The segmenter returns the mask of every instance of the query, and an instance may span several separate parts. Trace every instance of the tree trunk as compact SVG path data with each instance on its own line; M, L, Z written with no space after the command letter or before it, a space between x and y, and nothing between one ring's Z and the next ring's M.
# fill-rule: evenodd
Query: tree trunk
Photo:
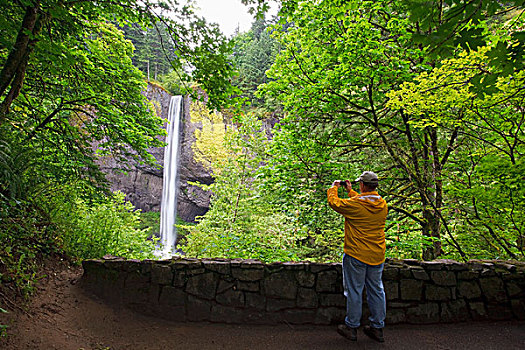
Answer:
M424 202L423 216L424 220L423 231L423 235L431 239L430 245L425 245L423 249L423 260L431 260L437 258L442 254L441 239L441 217L440 212L443 200L442 191L442 167L439 153L438 142L438 137L436 128L428 127L425 131L425 146L424 155L427 172L426 170L428 184L425 189L422 189L424 197L423 204Z
M423 210L424 224L422 227L422 232L423 236L428 237L431 241L430 245L425 244L423 248L423 252L422 256L423 260L432 260L438 257L442 254L440 235L441 228L439 215L432 209L428 208Z
M27 7L20 29L17 36L16 41L8 56L0 74L0 96L4 96L7 90L10 89L2 102L0 108L0 125L2 125L6 118L6 115L12 103L18 96L22 88L28 63L32 52L37 41L35 38L39 33L43 25L43 19L39 17L40 7L40 3L38 0L33 6Z
M0 73L0 96L3 95L13 79L26 54L27 49L30 41L30 37L35 27L37 21L38 13L37 4L33 7L28 7L24 16L21 27L19 31L14 45L10 52L5 64Z

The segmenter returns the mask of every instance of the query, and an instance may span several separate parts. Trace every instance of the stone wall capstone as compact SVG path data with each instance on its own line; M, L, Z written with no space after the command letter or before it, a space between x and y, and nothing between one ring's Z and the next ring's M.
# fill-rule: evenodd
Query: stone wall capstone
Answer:
M105 299L149 315L177 321L202 321L230 323L272 324L285 322L291 324L328 324L344 322L346 300L343 294L341 263L324 264L305 262L291 262L266 264L256 260L201 259L176 258L159 261L151 260L139 261L108 257L102 260L88 260L83 262L84 274L81 281L84 288ZM490 320L525 319L525 263L500 261L471 261L464 263L448 260L423 261L386 259L383 278L387 301L387 324L408 323L446 323L473 320ZM363 319L368 317L365 296Z

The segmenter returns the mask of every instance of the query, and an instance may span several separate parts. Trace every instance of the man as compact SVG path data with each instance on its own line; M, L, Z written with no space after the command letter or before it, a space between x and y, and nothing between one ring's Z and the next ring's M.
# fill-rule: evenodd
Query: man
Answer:
M379 342L384 342L383 332L386 309L385 295L382 280L382 274L386 249L384 229L388 209L385 201L376 191L379 182L376 174L365 170L358 179L361 195L354 191L350 181L335 181L327 193L330 207L345 217L345 225L344 254L342 267L343 275L344 293L347 299L347 313L344 325L338 325L338 333L352 341L356 341L362 313L362 293L366 285L368 306L370 311L370 326L365 326L363 330L366 335ZM347 191L350 199L339 199L338 194L338 189L342 184Z

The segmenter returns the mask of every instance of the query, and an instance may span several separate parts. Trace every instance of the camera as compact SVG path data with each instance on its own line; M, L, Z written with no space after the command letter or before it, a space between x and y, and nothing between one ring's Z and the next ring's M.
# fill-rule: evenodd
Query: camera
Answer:
M340 186L345 187L347 186L347 180L339 180Z

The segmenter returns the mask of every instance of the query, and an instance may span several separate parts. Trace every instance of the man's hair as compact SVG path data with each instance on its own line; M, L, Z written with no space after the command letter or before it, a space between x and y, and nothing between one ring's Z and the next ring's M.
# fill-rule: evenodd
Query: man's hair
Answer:
M369 190L375 190L378 186L378 182L363 182L363 185Z

